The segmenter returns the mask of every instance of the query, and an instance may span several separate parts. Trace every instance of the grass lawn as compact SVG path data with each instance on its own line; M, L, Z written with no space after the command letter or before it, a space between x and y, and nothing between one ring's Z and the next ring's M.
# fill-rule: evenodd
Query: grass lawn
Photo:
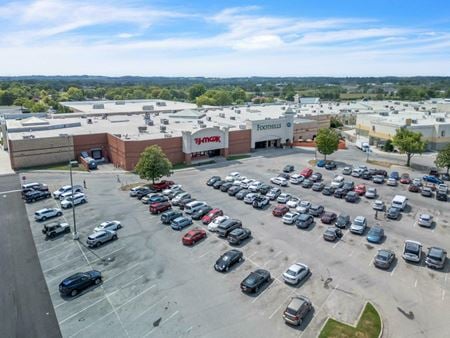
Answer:
M21 170L20 169L21 172L37 170L62 170L69 171L69 168L68 163L62 163L58 164L53 164L49 165L32 167ZM83 172L87 171L85 167L81 164L77 167L72 167L72 171L83 171Z
M346 324L340 322L330 318L328 320L320 333L319 338L377 338L381 331L381 319L375 308L369 303L367 303L356 327Z
M248 154L245 154L241 155L232 155L227 157L227 160L230 161L234 160L238 160L251 157L252 156Z

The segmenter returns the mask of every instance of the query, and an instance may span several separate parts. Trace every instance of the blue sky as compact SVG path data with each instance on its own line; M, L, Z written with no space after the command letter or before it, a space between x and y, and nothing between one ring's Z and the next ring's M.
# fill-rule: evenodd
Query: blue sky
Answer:
M366 1L342 0L310 1L303 0L281 1L182 1L178 0L134 1L105 0L101 1L42 0L26 1L0 1L0 75L77 75L81 74L102 75L181 76L321 76L450 75L450 5L447 1L388 0Z

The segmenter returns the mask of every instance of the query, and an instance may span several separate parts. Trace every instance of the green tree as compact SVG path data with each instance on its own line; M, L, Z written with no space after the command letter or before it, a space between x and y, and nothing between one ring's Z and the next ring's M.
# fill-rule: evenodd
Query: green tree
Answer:
M164 176L170 176L172 168L172 164L162 150L158 145L153 145L146 148L141 154L138 162L135 168L136 173L140 176L141 179L152 180L153 184L157 179L159 179Z
M392 140L388 139L384 144L383 146L383 150L386 152L392 152L394 149L394 147L392 143Z
M335 152L338 148L340 138L338 133L332 129L320 129L317 134L315 141L317 149L320 153L324 155L324 159L326 160L326 156L331 154Z
M446 147L439 151L436 158L435 162L436 166L442 168L446 168L447 175L449 173L450 165L450 144L447 144Z
M191 101L195 101L197 98L198 97L202 95L206 92L206 89L204 85L202 84L194 84L193 86L189 87L188 92L189 100Z
M343 126L342 122L337 119L336 117L331 117L330 122L330 127L333 128L339 128Z
M78 88L74 87L70 87L67 91L67 94L69 98L69 100L74 101L79 101L84 100L84 94L82 90Z
M399 149L401 153L405 153L407 156L407 162L406 164L409 168L411 158L416 154L421 154L425 151L426 145L426 141L422 141L422 135L420 132L416 132L409 130L405 128L397 129L396 134L393 138L392 142L394 146L395 146Z

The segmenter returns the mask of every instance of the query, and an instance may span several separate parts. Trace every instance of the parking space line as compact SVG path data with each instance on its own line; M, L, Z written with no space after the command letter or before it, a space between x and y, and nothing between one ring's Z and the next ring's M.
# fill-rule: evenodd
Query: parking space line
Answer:
M132 269L141 264L142 263L137 263L133 265L132 266L127 268L128 269L123 270L115 275L114 275L110 277L105 281L104 282L103 284L109 281L110 281L120 275Z
M254 252L254 253L247 257L247 259L249 259L257 254L259 252Z
M271 289L275 288L277 284L273 283L275 284L270 285L265 289L256 297L252 300L252 304L256 302L262 294L269 292Z
M393 276L395 271L396 270L398 265L396 265L393 269L390 274L390 276Z
M444 301L446 292L445 290L442 290L442 301Z
M69 263L76 260L80 258L81 257L77 256L67 261L61 263L51 268L44 270L43 271L44 274L48 273L48 272L58 268L59 267Z
M283 303L279 305L275 310L268 318L269 319L271 319L280 309L283 305L285 303Z
M211 252L209 251L206 252L198 257L198 258L202 258L208 254L209 253Z
M23 190L8 190L6 191L1 191L0 194L7 194L16 192L20 192Z
M91 262L89 263L91 264L100 260L103 260L104 258L113 254L124 249L125 247L126 246L122 247L107 254L105 254L101 256L96 256L99 258L97 258ZM84 255L84 251L82 251L84 256L86 257L86 261L87 259L87 258L85 254Z
M39 251L38 249L38 253L39 255L45 252L47 252L63 245L70 243L73 243L73 241L69 241L68 243L66 241L61 243L60 243L57 245L51 248L49 248L45 250ZM46 242L42 243L36 244L38 245L49 244Z
M149 311L154 307L159 304L164 300L168 297L167 296L163 296L160 300L149 307L144 311L132 320L135 321L137 320Z
M417 287L418 281L416 278L414 285L414 287Z
M109 296L110 296L118 292L130 284L144 277L145 275L146 274L142 274L142 275L136 278L121 286L120 287L120 288L115 291L111 293L106 294Z
M102 298L93 303L86 307L69 316L64 319L60 321L59 322L60 326L62 324L68 320L76 316L81 313L97 304L102 301L104 301L106 300L105 297L102 297Z
M158 327L162 326L164 324L171 319L180 312L178 310L175 312L165 320L161 322L161 323ZM146 334L143 337L143 338L148 336L154 332L157 328L156 326L155 328L154 328Z
M355 250L353 248L348 255L350 258L352 256Z

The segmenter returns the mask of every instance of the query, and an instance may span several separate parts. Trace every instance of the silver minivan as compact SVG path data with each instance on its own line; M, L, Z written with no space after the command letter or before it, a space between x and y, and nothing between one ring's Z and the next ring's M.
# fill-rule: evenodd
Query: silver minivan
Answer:
M198 201L195 201L191 202L186 205L184 210L186 214L192 214L201 208L207 205L206 202Z

